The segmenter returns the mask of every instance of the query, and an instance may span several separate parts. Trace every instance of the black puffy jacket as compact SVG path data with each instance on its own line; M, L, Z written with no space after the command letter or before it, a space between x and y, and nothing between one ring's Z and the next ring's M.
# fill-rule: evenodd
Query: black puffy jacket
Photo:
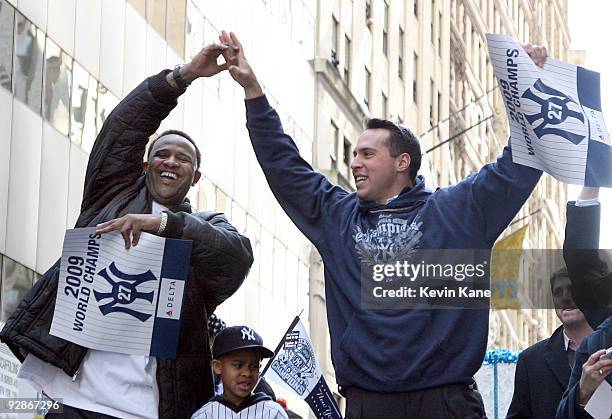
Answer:
M191 213L191 206L183 204L169 215L165 236L193 241L189 275L183 300L178 350L176 360L157 358L157 380L159 391L159 418L187 418L214 395L207 327L207 317L240 287L253 261L249 239L240 235L221 213L203 212ZM76 227L90 226L131 213L151 213L151 197L146 187L143 161L147 140L157 129L162 121L176 105L181 92L171 87L165 80L167 70L148 78L119 103L106 120L92 150L87 167L81 211ZM63 370L72 377L76 375L88 349L49 334L53 314L59 274L59 260L36 283L23 299L0 333L0 340L5 343L22 362L29 353Z

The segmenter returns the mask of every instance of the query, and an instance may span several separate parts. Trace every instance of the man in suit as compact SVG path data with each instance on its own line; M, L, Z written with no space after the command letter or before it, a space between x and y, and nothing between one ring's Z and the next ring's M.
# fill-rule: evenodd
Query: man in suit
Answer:
M552 274L550 281L555 311L562 324L550 337L533 345L522 352L519 357L515 373L515 384L513 398L506 418L553 418L568 383L576 351L583 338L590 334L592 330L581 311L577 308L572 298L571 285L566 267Z

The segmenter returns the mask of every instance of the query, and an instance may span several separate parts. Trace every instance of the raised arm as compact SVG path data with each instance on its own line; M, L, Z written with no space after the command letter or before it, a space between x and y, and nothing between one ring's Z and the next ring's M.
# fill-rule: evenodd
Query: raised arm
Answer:
M576 202L567 202L567 220L563 250L564 257L573 289L573 298L579 308L584 312L587 319L594 328L606 318L612 314L612 273L610 268L601 257L604 250L599 250L600 222L601 208L598 201L598 188L592 188L584 187Z
M512 220L526 201L541 177L542 171L512 162L512 154L510 146L506 146L497 161L486 165L478 172L469 176L454 186L437 191L435 195L442 205L448 205L462 210L454 212L454 221L458 228L463 228L468 233L482 241L481 245L490 247Z
M177 104L177 98L186 90L177 86L169 70L165 70L146 79L123 99L108 116L95 142L91 152L86 173L81 211L88 209L87 213L91 218L121 191L127 186L132 184L143 172L143 158L149 138L158 128L160 124ZM208 77L226 69L226 64L217 65L217 59L228 46L213 44L203 48L193 60L180 69L181 78L188 83L199 77ZM92 219L79 219L78 225L87 225Z
M461 204L463 200L463 208L475 215L479 224L475 225L484 238L487 245L492 245L518 212L535 187L541 176L542 171L522 165L513 162L510 141L495 162L484 166L479 172L468 177L463 181L448 190L453 202ZM548 55L545 47L536 45L524 44L523 47L535 64L542 67Z
M332 207L348 195L346 191L330 182L325 176L317 172L300 156L298 148L290 137L284 133L278 114L269 104L255 75L246 58L241 44L235 35L223 32L220 38L222 42L233 45L224 55L229 65L228 70L230 74L245 90L247 117L247 127L257 159L263 170L269 185L276 198L292 220L310 240L316 243L322 239L321 221L332 213Z
M145 80L131 92L115 107L106 120L95 142L90 155L86 173L81 211L92 209L89 214L94 215L128 185L132 184L143 172L143 158L149 137L156 131L162 121L176 105L176 99L182 92L169 85L166 80L166 70ZM79 224L86 225L92 220L79 220Z

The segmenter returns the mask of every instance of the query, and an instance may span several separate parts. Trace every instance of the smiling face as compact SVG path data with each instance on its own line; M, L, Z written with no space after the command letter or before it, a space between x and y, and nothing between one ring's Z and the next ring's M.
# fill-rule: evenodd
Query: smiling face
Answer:
M180 205L183 201L190 187L196 184L202 174L196 168L197 160L195 147L187 139L175 134L167 134L155 141L149 154L149 161L143 164L147 175L146 184L154 200L163 205L168 207Z
M250 395L258 381L259 377L260 363L260 352L255 349L242 349L225 354L218 359L213 360L213 366L215 373L219 374L223 383L224 399L238 406L244 399Z
M398 194L407 186L412 185L408 171L410 163L410 158L407 152L392 158L388 145L389 130L381 128L365 130L360 136L354 151L354 158L351 164L351 168L355 182L358 197L363 200L386 204L389 199Z
M577 307L572 298L571 283L567 276L560 276L555 281L552 289L555 311L562 324L568 326L574 325L586 321L582 312Z

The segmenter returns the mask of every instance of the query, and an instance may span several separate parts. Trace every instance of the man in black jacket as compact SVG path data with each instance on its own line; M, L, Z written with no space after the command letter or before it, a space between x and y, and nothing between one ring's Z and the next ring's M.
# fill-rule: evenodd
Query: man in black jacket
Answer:
M582 313L576 306L572 298L571 285L566 268L563 268L553 274L550 281L555 311L562 324L550 337L533 345L526 349L520 354L515 371L514 392L511 404L508 411L507 418L512 419L540 418L545 419L554 417L559 402L567 386L575 353L583 338L592 332Z
M192 241L189 275L183 300L179 341L176 360L126 355L88 349L48 334L54 311L59 272L59 261L44 274L28 293L0 333L0 338L24 364L19 374L54 397L63 399L65 412L63 417L141 417L180 418L188 417L214 395L207 327L207 316L240 287L253 261L250 243L231 226L222 214L209 212L192 213L186 194L199 179L200 154L193 140L180 131L166 132L151 145L143 172L143 160L148 140L177 103L177 99L195 78L213 76L227 67L217 64L218 57L228 46L211 45L204 48L190 63L148 78L130 93L110 114L97 138L88 162L81 211L76 227L97 226L99 234L117 230L124 236L126 249L139 243L140 231Z

